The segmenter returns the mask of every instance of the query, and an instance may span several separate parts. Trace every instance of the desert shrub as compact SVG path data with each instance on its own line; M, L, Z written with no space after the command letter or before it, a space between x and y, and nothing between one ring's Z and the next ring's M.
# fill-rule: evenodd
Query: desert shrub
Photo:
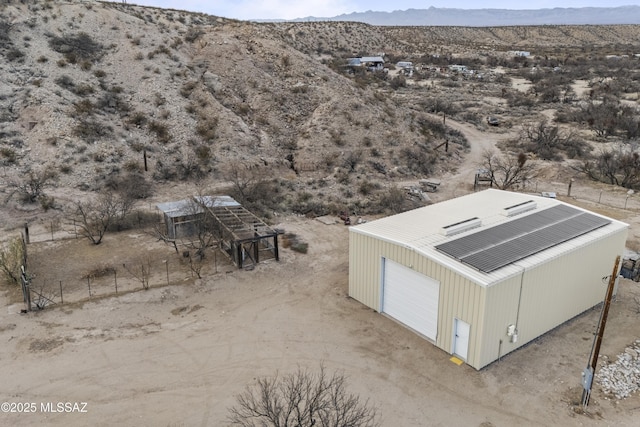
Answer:
M12 48L7 52L5 54L6 59L11 62L16 61L20 61L25 56L24 52L23 52L16 48Z
M72 92L79 96L86 96L94 93L95 89L89 84L83 83L81 83L73 87Z
M9 34L11 27L10 22L6 21L4 17L0 17L0 40L4 43L9 42L10 40Z
M197 145L199 146L195 147L194 151L198 159L202 162L207 162L210 160L211 156L211 150L209 146L205 145Z
M59 86L65 89L72 91L75 86L75 84L71 78L67 75L63 75L55 79L55 83Z
M46 212L47 211L55 206L55 198L52 196L44 194L38 200L42 209Z
M139 166L136 164L135 170L130 167L128 173L121 175L116 175L107 180L106 185L107 188L114 191L124 200L134 200L145 199L153 195L153 186L145 177L140 170ZM132 161L127 162L132 164Z
M193 155L186 155L182 158L177 160L175 164L175 168L177 176L180 180L198 179L202 178L205 174L201 162Z
M84 115L84 116L93 114L95 109L94 105L91 101L87 99L84 99L74 103L74 110L76 114L76 116L79 115Z
M379 193L377 203L377 207L380 212L400 213L415 207L413 203L408 199L404 191L396 186L392 186L385 191Z
M106 72L103 70L95 70L94 73L93 73L96 78L100 79L105 77L106 76Z
M204 32L200 27L191 27L187 32L184 37L184 40L187 42L192 43L201 36Z
M46 56L42 55L39 57L38 57L36 61L39 63L44 63L48 62L49 59Z
M7 147L2 147L0 150L0 154L2 155L4 164L13 164L16 162L17 158L17 154L15 150L11 148Z
M433 172L433 168L437 160L437 156L431 151L419 146L414 147L405 147L400 152L400 156L409 170L415 173L423 175L429 175Z
M135 209L125 215L109 226L108 231L119 231L141 229L152 227L158 224L158 219L157 213L139 209Z
M97 107L105 111L112 113L118 112L125 113L130 110L130 105L116 92L111 91L103 93L96 103Z
M20 284L21 266L25 264L26 254L26 249L24 241L20 236L12 239L3 245L0 245L0 273L6 283L15 285Z
M418 124L420 133L424 136L430 138L445 138L449 131L447 127L445 126L441 120L437 120L426 116L417 118L417 124Z
M238 102L240 103L235 104L234 109L237 114L242 116L246 116L250 113L251 109L249 104L242 102Z
M389 83L392 89L396 90L407 86L407 82L405 77L401 75L398 75L391 79L390 83Z
M175 168L159 160L156 164L153 176L155 180L167 181L171 181L177 178L177 173Z
M147 117L145 113L138 111L136 111L129 115L127 122L133 125L138 126L140 127L145 125L148 121Z
M604 150L598 154L595 158L584 161L582 167L582 172L594 180L637 190L640 188L640 154L628 148L617 150Z
M564 154L570 158L577 158L586 157L591 150L589 144L580 139L577 134L570 132L563 131L556 125L550 124L545 121L539 121L541 122L525 124L521 135L518 139L511 141L508 145L525 152L535 153L540 158L546 160L562 160Z
M358 187L358 191L361 195L366 196L370 195L376 190L380 188L380 184L367 180L363 180Z
M99 139L107 136L112 134L112 127L104 125L94 120L85 119L81 119L78 123L74 128L74 134L88 142L91 140Z
M295 251L301 253L307 253L308 249L308 243L304 242L297 234L293 233L286 233L281 237L282 243L283 248L290 248Z
M198 123L196 127L196 132L205 142L209 142L215 140L217 133L218 121L218 117L214 117L208 118L203 116L199 118Z
M132 172L138 172L142 169L138 161L133 160L129 160L124 163L123 167L125 171Z
M158 139L161 143L166 143L170 142L172 138L167 125L158 121L153 120L148 123L148 129L156 135Z
M420 102L420 106L426 111L433 113L444 113L447 115L452 115L456 114L459 110L451 101L443 99L442 97L429 97Z
M111 265L97 265L99 266L94 266L90 268L87 272L83 274L82 279L85 280L88 278L92 279L109 276L113 275L117 270Z
M161 106L165 104L166 104L166 98L161 94L156 92L154 95L154 105L157 107Z
M40 200L46 196L44 191L46 187L50 186L52 182L56 179L57 175L52 169L47 167L39 170L29 169L20 176L19 180L9 182L9 186L12 190L9 197L16 193L21 201L27 203L33 203Z
M50 47L55 51L64 55L69 62L75 62L77 59L94 61L100 58L103 53L104 47L99 43L93 40L88 34L81 32L81 33L70 35L66 35L59 37L54 35L49 41Z

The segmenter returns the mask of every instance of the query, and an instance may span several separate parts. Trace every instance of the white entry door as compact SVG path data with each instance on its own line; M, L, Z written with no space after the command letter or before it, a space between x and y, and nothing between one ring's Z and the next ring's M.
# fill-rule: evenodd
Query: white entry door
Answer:
M435 341L437 337L438 325L439 282L431 278L393 261L383 258L384 263L382 312L383 312L430 339Z
M466 361L467 360L468 352L470 329L470 325L467 323L458 319L455 319L454 332L455 332L453 353L461 358Z

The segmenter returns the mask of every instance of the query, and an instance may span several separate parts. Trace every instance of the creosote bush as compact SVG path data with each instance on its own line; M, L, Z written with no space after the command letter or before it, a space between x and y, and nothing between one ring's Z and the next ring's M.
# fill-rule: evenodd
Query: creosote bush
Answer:
M61 36L53 36L49 41L50 47L55 51L64 55L66 60L70 63L75 63L79 60L89 60L94 61L98 59L102 56L104 48L101 44L95 41L86 33L80 32L81 33Z

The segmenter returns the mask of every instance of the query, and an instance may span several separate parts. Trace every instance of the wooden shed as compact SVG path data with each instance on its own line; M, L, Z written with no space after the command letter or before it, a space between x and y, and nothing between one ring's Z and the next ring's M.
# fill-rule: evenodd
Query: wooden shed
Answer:
M278 237L278 232L231 197L226 195L196 197L179 201L157 204L158 209L163 213L166 234L169 239L187 238L195 233L204 218L214 234L219 247L232 261L239 268L258 263L262 260L271 259L279 260Z

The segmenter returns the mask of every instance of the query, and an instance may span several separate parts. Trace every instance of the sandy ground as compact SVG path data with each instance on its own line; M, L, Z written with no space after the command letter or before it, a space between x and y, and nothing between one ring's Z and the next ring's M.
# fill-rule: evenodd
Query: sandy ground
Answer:
M38 414L0 414L0 425L202 425L224 425L228 407L234 403L234 397L258 376L290 372L299 367L314 369L322 363L347 374L350 390L368 399L378 408L383 426L558 425L635 425L640 411L640 398L636 395L624 401L609 400L596 388L586 415L579 408L581 372L587 361L599 312L593 309L479 372L467 366L458 366L449 361L450 356L385 316L378 314L347 297L347 227L292 217L279 224L310 242L307 255L284 249L281 261L264 264L252 271L225 271L196 282L156 288L22 315L3 310L0 320L0 373L4 401L37 403ZM612 308L602 354L614 359L636 336L638 319L632 297L640 295L639 284L622 280L617 301ZM87 402L86 413L42 413L40 404L50 402ZM123 235L119 241L124 251L131 240Z
M282 218L278 227L297 234L310 244L307 255L283 249L280 262L269 261L248 272L220 264L217 273L210 270L203 280L189 279L188 270L172 269L171 286L161 286L161 274L151 289L56 306L40 312L19 315L19 305L10 304L10 292L0 296L0 366L2 402L35 404L36 413L0 413L0 426L64 425L225 426L228 409L237 394L258 377L291 372L299 367L315 370L322 362L329 370L341 370L348 378L349 390L368 400L379 410L381 426L635 426L640 415L640 394L621 401L606 397L596 385L586 413L580 406L580 374L586 365L600 311L592 309L480 371L450 362L449 355L390 319L348 297L348 228L339 224L326 225L319 221L291 216ZM178 260L170 247L161 245L144 233L111 235L97 249L82 241L39 243L32 245L34 268L54 283L65 259L100 259L99 248L114 264L133 257L146 247L159 258ZM613 359L638 337L640 284L622 279L617 299L611 310L600 360ZM443 183L435 199L468 193L478 155L498 138L465 125L448 122L468 135L472 149L464 164ZM626 210L595 203L600 189L576 182L570 201L601 211L632 223L631 240L637 228L637 208L633 199ZM50 402L87 403L83 413L55 413L43 411ZM87 269L78 267L66 273L77 279ZM625 198L608 190L605 195L618 203ZM545 185L564 189L564 183L549 181Z

